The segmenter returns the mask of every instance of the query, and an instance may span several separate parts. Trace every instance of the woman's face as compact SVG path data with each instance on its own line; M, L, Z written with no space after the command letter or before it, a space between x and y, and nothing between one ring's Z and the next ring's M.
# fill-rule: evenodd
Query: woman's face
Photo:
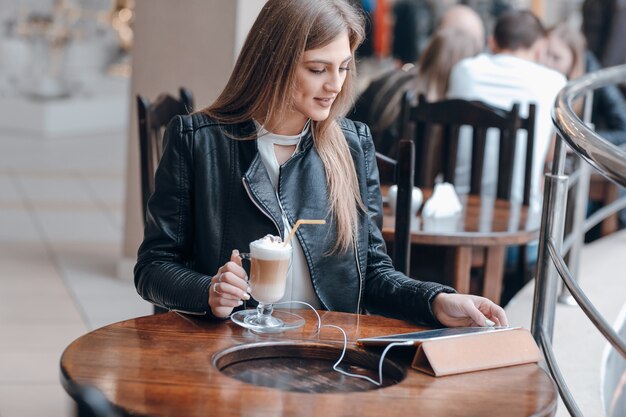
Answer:
M551 35L548 39L548 50L546 60L546 65L551 68L556 70L566 76L568 76L574 64L574 57L570 48L562 41L558 37Z
M284 116L281 125L285 127L290 126L293 133L299 133L306 122L309 118L315 121L321 121L328 118L332 104L341 90L347 75L352 57L348 35L344 33L328 44L320 48L305 51L303 57L296 70L296 88L293 101L293 109L289 114Z

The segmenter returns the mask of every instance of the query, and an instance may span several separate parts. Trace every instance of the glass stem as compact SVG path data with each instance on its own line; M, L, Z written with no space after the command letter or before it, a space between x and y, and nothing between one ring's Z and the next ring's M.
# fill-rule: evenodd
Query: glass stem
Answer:
M261 302L259 302L257 308L257 317L260 319L265 319L269 318L272 314L273 310L273 305L271 304L265 304Z

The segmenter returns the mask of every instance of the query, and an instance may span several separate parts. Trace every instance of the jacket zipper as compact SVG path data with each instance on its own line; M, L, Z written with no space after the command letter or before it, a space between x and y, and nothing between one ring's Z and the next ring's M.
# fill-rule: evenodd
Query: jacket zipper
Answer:
M359 294L357 304L356 314L360 314L361 313L361 309L360 304L361 306L362 290L362 276L359 259L358 252L359 254L358 241L355 236L354 238L355 252L355 257L358 274L359 280Z
M248 196L255 206L267 217L272 221L276 228L279 236L281 235L279 226L272 216L267 212L265 210L256 200L253 196L251 191L247 180L245 176L241 179ZM359 292L357 304L356 314L360 314L360 308L362 296L362 275L359 261L358 252L358 243L356 238L354 238L355 246L355 258L359 279ZM280 199L279 202L280 205Z
M246 191L248 195L248 196L253 203L264 215L270 219L275 226L277 231L278 231L278 236L282 236L279 225L278 224L275 220L265 209L261 204L257 202L249 188L249 185L247 180L245 176L242 178L242 182Z

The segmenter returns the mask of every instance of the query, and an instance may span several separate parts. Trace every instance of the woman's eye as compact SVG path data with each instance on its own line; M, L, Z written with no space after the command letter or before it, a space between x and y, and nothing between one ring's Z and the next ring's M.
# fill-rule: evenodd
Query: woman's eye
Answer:
M309 68L309 71L314 74L321 74L326 72L326 69L322 68L323 69L317 68ZM340 67L337 69L341 72L349 71L351 69L348 67Z

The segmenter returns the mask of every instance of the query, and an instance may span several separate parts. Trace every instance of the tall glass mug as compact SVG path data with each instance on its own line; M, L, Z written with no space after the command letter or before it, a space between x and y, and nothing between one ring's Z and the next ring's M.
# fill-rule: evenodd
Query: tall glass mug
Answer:
M252 297L261 303L270 304L277 302L284 296L288 271L289 271L292 249L291 245L284 246L282 243L270 246L261 239L250 243L250 249L251 267L249 281Z
M299 327L304 323L300 317L290 313L280 312L281 319L273 315L273 304L282 299L285 293L286 283L292 257L292 248L290 244L284 245L281 238L269 235L250 243L250 254L241 254L243 258L249 258L251 263L249 282L252 297L259 302L256 310L244 310L233 313L230 318L236 323L242 326L261 333L278 332Z

